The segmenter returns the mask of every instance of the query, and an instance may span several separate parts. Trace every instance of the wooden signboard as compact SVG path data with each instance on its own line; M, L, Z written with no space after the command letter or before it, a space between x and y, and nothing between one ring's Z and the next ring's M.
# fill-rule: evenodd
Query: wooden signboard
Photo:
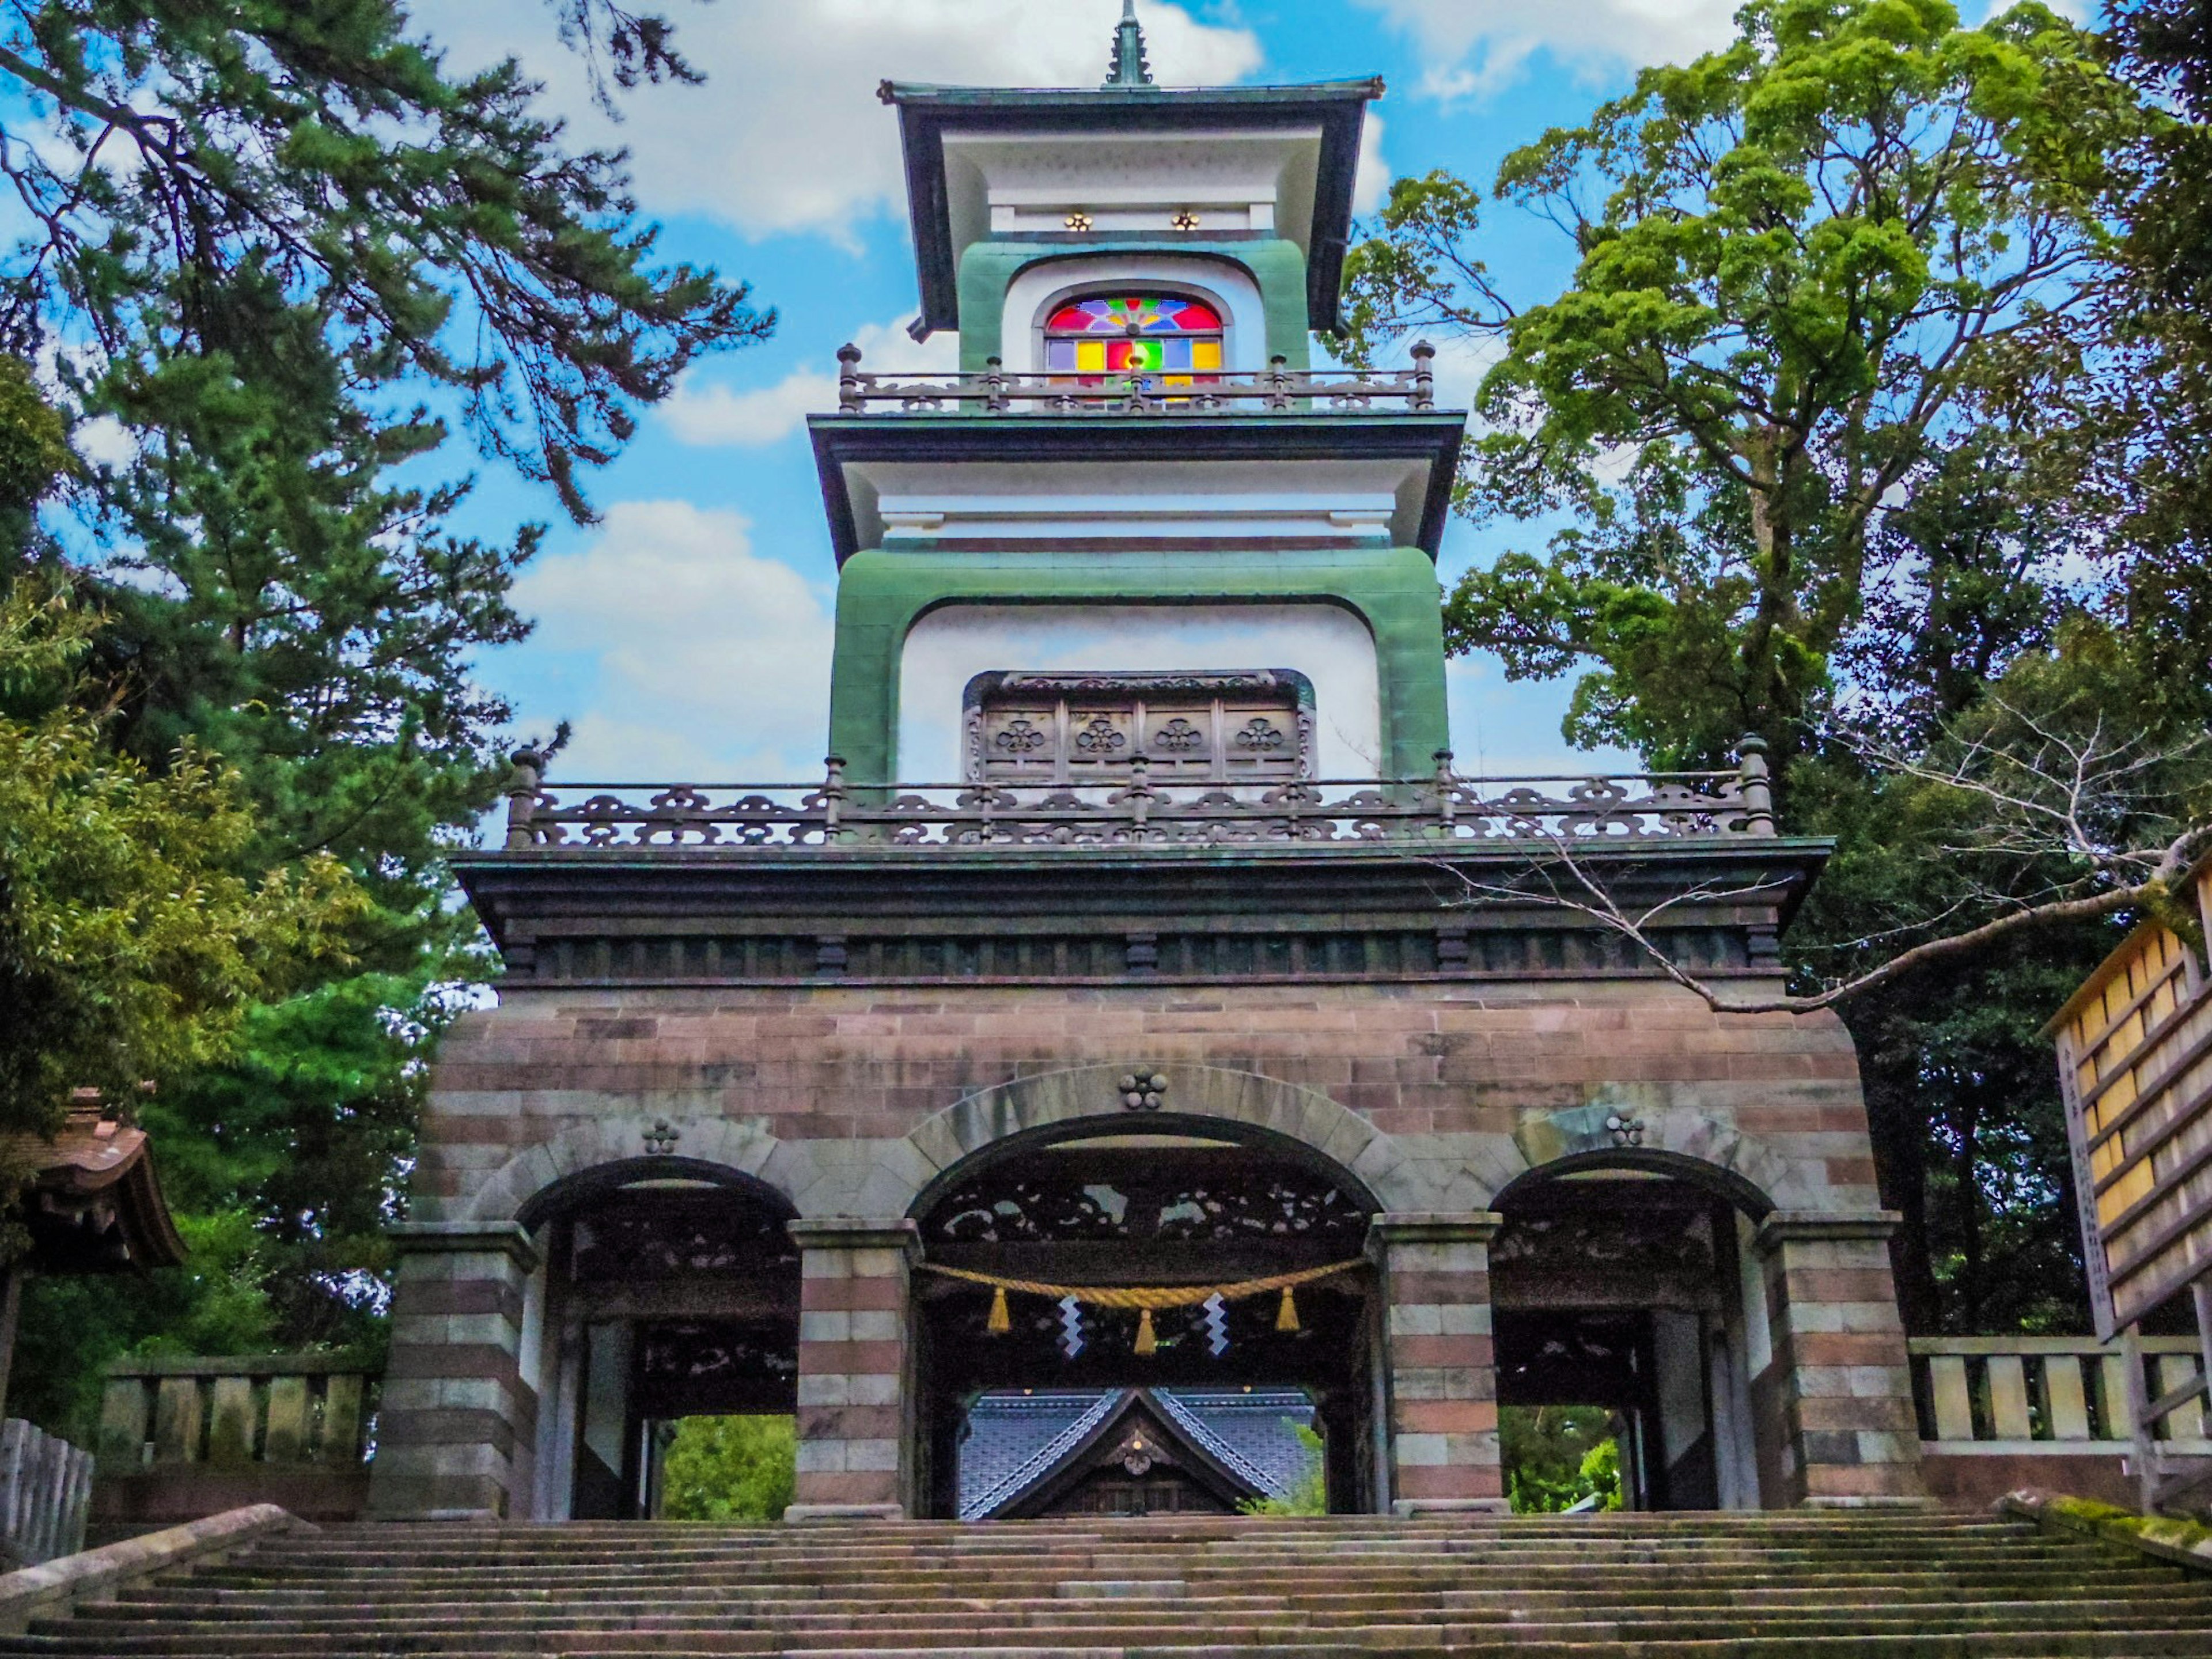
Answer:
M2212 988L2197 946L2155 922L2145 924L2103 963L2053 1022L2094 1313L2099 1335L2106 1339L2212 1272ZM2197 872L2196 896L2201 913L2212 921L2212 862Z

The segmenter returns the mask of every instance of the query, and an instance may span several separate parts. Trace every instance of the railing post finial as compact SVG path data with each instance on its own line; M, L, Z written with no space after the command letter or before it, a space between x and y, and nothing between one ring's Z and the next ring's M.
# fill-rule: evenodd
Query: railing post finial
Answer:
M994 355L986 359L986 409L991 412L1003 412L1007 409L1006 384L1002 357Z
M1753 836L1773 837L1777 833L1767 744L1759 734L1747 733L1739 742L1739 765L1745 812L1745 832Z
M843 757L831 755L824 759L825 780L821 793L823 805L824 842L834 842L841 838L842 806L847 796L843 774L848 763Z
M839 383L839 405L841 412L857 413L863 411L862 380L858 367L864 355L857 345L849 342L839 349L836 355L840 365Z
M1413 343L1410 353L1413 363L1411 404L1414 410L1429 410L1434 408L1434 384L1433 362L1436 354L1434 347L1426 340Z
M506 845L510 849L532 847L537 840L532 823L542 787L545 757L538 750L526 747L512 755L512 769L507 787L507 811Z

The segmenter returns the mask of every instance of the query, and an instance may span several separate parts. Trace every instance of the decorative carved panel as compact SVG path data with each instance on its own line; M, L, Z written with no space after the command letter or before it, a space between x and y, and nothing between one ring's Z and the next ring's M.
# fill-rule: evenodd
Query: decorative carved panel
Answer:
M1278 783L1312 777L1315 721L1310 683L1290 671L1182 674L987 674L969 684L966 705L967 774L975 781L1074 784L1127 781L1140 757L1152 783Z
M702 1274L757 1274L775 1267L796 1267L796 1251L780 1214L739 1194L699 1194L677 1190L653 1194L629 1194L585 1211L574 1219L572 1276L580 1284L657 1281Z

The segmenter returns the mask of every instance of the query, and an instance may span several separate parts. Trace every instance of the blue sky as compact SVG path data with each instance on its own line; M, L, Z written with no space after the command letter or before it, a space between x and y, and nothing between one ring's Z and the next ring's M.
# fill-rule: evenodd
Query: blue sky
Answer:
M881 78L987 84L1094 84L1103 75L1115 0L667 0L686 52L709 75L707 85L641 94L618 130L592 111L579 65L553 41L543 0L421 0L416 18L463 62L517 51L583 138L630 145L641 209L664 227L664 251L743 278L781 318L774 340L702 364L646 423L630 452L591 483L603 523L571 527L545 495L487 465L465 526L494 535L525 516L557 521L519 592L538 634L482 661L481 678L512 698L526 732L571 720L577 737L560 770L568 778L753 781L814 775L823 748L834 568L800 416L830 404L836 347L857 339L878 368L950 365L950 339L915 347L900 332L915 302L893 116L872 95ZM1390 177L1446 167L1486 183L1500 155L1624 86L1637 63L1688 55L1728 37L1729 0L1140 0L1156 76L1167 84L1310 81L1380 73L1390 84L1362 182L1370 204ZM1565 686L1508 686L1493 662L1454 664L1453 729L1464 771L1589 770L1605 758L1572 755L1558 733ZM1557 233L1502 204L1492 212L1485 256L1527 298L1554 292L1567 270ZM1453 526L1442 561L1445 577L1534 534ZM1474 374L1466 360L1449 366L1444 390L1465 397Z

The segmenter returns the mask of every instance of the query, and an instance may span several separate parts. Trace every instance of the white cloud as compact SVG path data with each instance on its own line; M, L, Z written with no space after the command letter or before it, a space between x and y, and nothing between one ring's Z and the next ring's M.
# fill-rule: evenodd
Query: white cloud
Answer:
M802 368L769 386L743 390L705 381L703 368L689 371L659 411L678 440L690 446L760 446L777 442L798 428L807 414L835 410L837 401L837 380L831 353L823 353L830 369ZM863 371L902 374L948 374L958 367L958 335L942 331L917 344L906 331L912 314L890 323L863 325L850 337L863 353Z
M566 713L576 718L574 741L558 762L558 775L580 779L738 781L815 776L826 739L831 620L822 598L794 568L752 552L750 522L738 514L672 501L632 501L612 505L595 540L580 550L543 558L527 568L515 587L519 608L538 619L531 649L541 659L557 653L586 661L593 671L569 688L574 708L524 708L525 723L545 724Z
M1490 91L1509 82L1535 52L1547 50L1564 60L1589 66L1634 66L1685 59L1718 46L1732 37L1735 0L1356 0L1417 40L1427 61L1419 88L1430 96L1449 99Z
M554 107L570 116L573 141L628 146L640 202L651 215L701 214L750 233L816 232L848 238L850 221L904 208L896 119L874 95L882 79L1005 86L1096 86L1103 80L1118 0L736 0L672 8L679 49L708 77L704 87L644 88L624 100L627 120L613 125L591 106L583 65L554 38L544 0L419 0L414 15L461 64L474 66L514 52L548 86ZM1259 41L1251 30L1199 23L1183 6L1149 0L1143 11L1155 75L1165 84L1227 84L1252 74L1262 61Z
M1384 204L1391 178L1391 170L1382 152L1383 122L1370 108L1363 127L1361 148L1355 177L1353 210L1356 214L1367 215L1377 211Z

